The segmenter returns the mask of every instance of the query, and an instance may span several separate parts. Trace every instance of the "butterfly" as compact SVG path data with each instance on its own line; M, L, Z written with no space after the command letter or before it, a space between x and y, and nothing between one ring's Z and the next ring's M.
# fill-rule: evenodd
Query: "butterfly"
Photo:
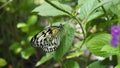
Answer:
M40 47L43 51L47 52L51 52L55 50L56 50L56 47L57 49L60 44L60 40L62 29L62 24L58 25L60 26L51 26L46 28L42 31L38 33L34 36L33 37L31 40L31 43L33 47Z

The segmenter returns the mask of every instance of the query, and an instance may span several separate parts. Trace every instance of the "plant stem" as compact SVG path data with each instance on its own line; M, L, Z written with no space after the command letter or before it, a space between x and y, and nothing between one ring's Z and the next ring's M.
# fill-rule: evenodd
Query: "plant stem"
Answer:
M89 53L88 58L87 58L85 63L84 68L86 68L88 63L89 63L91 55L93 54L91 53Z
M75 19L80 26L82 30L83 36L83 38L84 36L83 41L80 47L81 48L85 42L86 38L86 35L83 27L79 19L75 17L74 19Z
M106 11L103 5L101 7L103 11L107 18L108 21L109 19L109 18L106 13ZM98 0L98 2L102 2L99 0Z
M0 9L4 7L13 1L14 0L10 0L8 1L4 4L1 6L0 5Z
M117 64L118 68L120 68L120 44L118 47L119 52L117 56L117 58L118 60L117 59L118 64L118 66Z

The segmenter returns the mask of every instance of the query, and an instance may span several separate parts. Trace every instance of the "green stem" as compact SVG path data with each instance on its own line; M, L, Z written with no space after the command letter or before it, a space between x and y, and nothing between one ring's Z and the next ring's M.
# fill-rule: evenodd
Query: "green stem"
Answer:
M103 5L101 7L103 11L107 18L107 20L109 20L109 16L108 18L107 13ZM98 2L102 2L99 0L98 0Z
M118 60L117 59L118 64L118 66L117 64L118 68L120 68L120 45L118 46L119 52L117 56L117 58Z
M80 47L81 48L85 42L86 38L86 35L83 27L82 24L81 24L79 19L75 17L74 19L75 19L80 26L82 30L83 36L83 38L84 36L83 41Z
M10 0L8 1L4 4L0 6L0 10L1 9L6 6L14 0Z

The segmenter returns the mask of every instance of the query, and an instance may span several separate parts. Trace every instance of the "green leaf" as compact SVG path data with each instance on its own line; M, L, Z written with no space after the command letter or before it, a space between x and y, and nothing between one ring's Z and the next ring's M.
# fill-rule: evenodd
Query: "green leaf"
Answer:
M7 65L7 61L3 58L0 58L0 67L3 67Z
M108 2L112 2L112 0L106 1L101 1L99 4L97 0L86 0L86 1L80 8L80 14L77 16L80 17L82 19L88 20L86 19L88 19L90 15L94 15L94 12L95 14L96 12L94 11L105 4L110 3ZM97 17L101 15L100 13ZM101 13L101 11L98 12ZM94 18L96 18L95 16ZM96 14L95 15L96 16Z
M38 12L39 15L44 16L53 16L64 15L68 15L62 11L59 10L49 4L45 2L46 3L44 3L40 6L36 7L32 12ZM58 1L52 1L52 3L56 5L65 10L70 12L72 10L70 6L64 4L60 4Z
M32 17L31 15L27 22L29 26L35 24L37 21L37 16L36 15L32 15Z
M76 43L73 47L78 48L80 48L83 41L80 41Z
M85 50L81 49L80 48L80 47L82 43L82 41L80 41L75 44L76 45L71 46L71 50L74 51L70 53L65 57L68 59L76 57L78 57L84 53L83 51Z
M106 5L113 2L113 0L104 0L100 2L91 10L91 12L89 13L91 13L96 9L104 5ZM91 14L89 14L89 15L90 15Z
M86 2L84 2L84 3L80 8L80 12L79 16L80 18L85 19L87 16L88 18L88 16L93 8L98 4L97 0L86 0Z
M76 57L78 57L84 53L85 52L76 51L71 53L70 53L65 57L68 59Z
M48 53L44 56L37 62L35 66L37 67L38 66L44 63L52 58L53 58L54 54L54 52L50 52L52 53Z
M27 26L27 24L23 22L21 22L17 24L17 28L22 28Z
M30 59L29 58L33 53L35 53L35 49L32 47L30 47L21 52L21 54L22 58L26 59Z
M103 0L106 1L112 1L109 3L104 5L105 11L106 9L107 14L110 13L111 13L111 11L116 14L117 11L117 14L119 14L118 11L119 13L117 4L119 4L120 2L120 0Z
M87 20L87 22L91 21L91 20L95 19L100 16L104 14L103 12L96 12L92 14L91 14Z
M10 50L14 51L15 54L17 54L21 52L22 51L22 47L21 47L20 43L16 42L12 44L9 48Z
M85 0L78 0L78 6L84 5L83 4L87 1Z
M56 51L55 54L54 58L57 60L59 60L69 49L72 44L72 42L74 38L74 36L75 30L72 24L68 23L67 23L63 25L63 29L62 34L61 41L60 45Z
M20 30L27 33L29 31L29 27L26 23L22 22L21 22L17 24L17 28L18 28L22 29Z
M89 64L87 68L106 68L106 66L101 64L100 61L96 61L94 62L90 64Z
M27 26L22 28L21 27L21 31L27 33L29 32L29 27Z
M120 67L119 63L116 67L115 65L115 68L120 68Z
M66 60L68 61L65 61L63 65L64 67L65 68L80 68L78 63L76 61L70 60Z
M110 34L102 33L100 34L95 34L91 37L88 37L86 43L87 48L91 51L90 52L94 54L95 55L103 57L107 57L111 55L112 54L105 52L107 51L101 51L104 46L106 45L110 45L111 35Z
M118 6L117 6L113 4L110 8L110 9L114 14L119 15L119 10Z
M65 4L61 4L60 2L56 1L51 1L53 4L57 6L66 11L71 13L72 12L72 8L70 6Z
M110 45L106 45L100 50L103 51L104 51L111 54L111 55L115 55L119 54L119 48L115 47L113 47Z

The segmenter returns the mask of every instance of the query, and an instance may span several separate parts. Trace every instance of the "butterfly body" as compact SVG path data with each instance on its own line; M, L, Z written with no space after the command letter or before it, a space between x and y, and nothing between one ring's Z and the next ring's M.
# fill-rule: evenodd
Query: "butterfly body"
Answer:
M43 48L41 49L46 52L51 52L55 50L57 47L58 49L58 47L60 44L60 37L62 29L62 25L58 26L54 26L48 27L34 36L31 40L31 42L32 46L37 47Z

